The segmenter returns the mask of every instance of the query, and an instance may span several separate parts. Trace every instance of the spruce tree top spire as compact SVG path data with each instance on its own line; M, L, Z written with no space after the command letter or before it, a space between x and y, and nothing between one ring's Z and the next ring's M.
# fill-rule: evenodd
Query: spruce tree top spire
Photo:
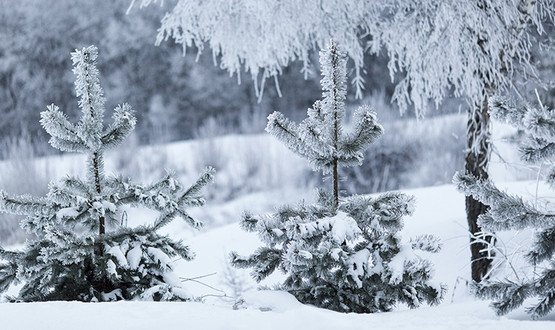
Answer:
M329 107L332 112L334 121L340 122L344 118L345 106L344 102L347 93L346 86L346 55L338 48L336 43L332 40L328 49L320 51L320 64L323 78L321 79L323 102L324 107Z
M71 54L72 60L74 66L73 71L76 77L74 84L75 84L76 96L80 98L79 105L83 113L80 124L82 127L89 126L91 131L100 132L103 126L104 106L105 101L98 77L99 73L96 67L96 60L98 56L98 52L96 46L91 46L81 51L77 50ZM99 136L79 136L84 140L90 139L96 145L100 146ZM82 133L90 130L81 130Z
M81 50L77 50L71 54L74 67L73 71L76 77L75 84L76 95L80 98L78 104L82 111L82 117L77 125L70 123L57 106L53 104L47 107L47 111L41 112L41 124L51 137L49 142L54 147L62 151L75 152L95 152L119 145L135 127L136 121L131 108L126 102L114 110L113 123L104 131L103 121L105 109L104 105L105 101L104 94L99 82L99 73L96 67L96 61L98 54L96 46L89 46Z
M322 170L325 175L332 174L334 196L337 204L339 196L337 166L346 166L361 165L363 158L363 151L383 133L383 127L377 123L376 116L366 105L356 109L353 120L355 124L353 130L347 134L343 133L343 119L345 115L346 81L346 57L332 40L328 48L320 52L320 60L323 77L321 81L323 92L323 99L315 102L312 108L307 109L308 117L298 125L289 121L279 112L274 112L269 116L266 131L275 136L280 140L292 151L309 160L315 170Z

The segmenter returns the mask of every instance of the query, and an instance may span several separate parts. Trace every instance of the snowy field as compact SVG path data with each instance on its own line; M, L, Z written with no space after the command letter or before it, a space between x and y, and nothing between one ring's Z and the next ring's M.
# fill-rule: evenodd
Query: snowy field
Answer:
M440 253L427 255L436 267L435 279L448 285L449 289L442 304L432 307L425 306L411 311L400 305L394 312L373 314L343 314L300 304L290 295L284 292L256 290L257 285L241 270L231 269L226 263L226 256L233 250L245 255L261 245L255 235L242 231L232 219L220 219L230 224L194 233L183 223L175 222L167 230L170 235L183 238L198 255L193 262L178 261L176 271L184 279L183 286L194 296L202 298L203 302L171 303L137 302L92 303L65 302L0 304L0 317L3 329L172 329L416 329L554 329L555 313L537 321L531 321L522 308L500 318L488 306L488 301L479 301L467 294L466 283L470 273L468 241L464 208L464 197L450 185L406 191L417 198L417 207L414 215L406 219L403 237L408 237L423 233L432 233L442 238L444 246ZM269 199L281 203L280 196L269 194L256 194L243 197L244 202L233 201L215 208L215 217L227 217L234 214L240 214L249 204L251 208ZM530 237L530 232L504 233L503 243L510 257L515 249L524 249ZM511 192L518 193L533 199L537 189L535 181L507 183L504 187ZM281 278L275 274L260 284L270 287ZM540 184L538 192L544 196L550 196L547 187ZM149 214L139 211L133 216L147 218ZM507 265L500 265L500 270L504 272Z

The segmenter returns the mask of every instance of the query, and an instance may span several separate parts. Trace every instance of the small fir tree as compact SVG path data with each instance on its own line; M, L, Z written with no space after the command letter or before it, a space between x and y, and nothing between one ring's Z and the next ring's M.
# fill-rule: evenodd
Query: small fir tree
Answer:
M281 288L290 292L302 302L342 312L367 312L388 311L400 301L411 307L417 307L423 302L434 304L439 302L445 290L443 286L430 284L432 264L413 252L418 249L436 253L440 247L437 239L429 235L422 236L404 244L398 232L403 228L402 217L412 213L414 201L412 197L399 193L389 192L375 198L360 196L351 196L339 199L338 166L348 166L359 165L362 161L364 149L382 134L383 129L376 121L376 115L366 107L359 108L354 115L354 130L349 133L343 133L342 122L345 112L346 80L345 57L333 41L328 49L319 53L322 71L323 100L315 102L306 119L298 125L289 121L280 112L275 112L268 117L267 131L275 136L293 151L311 162L315 170L321 170L332 178L332 193L320 191L317 203L312 205L283 206L269 216L244 215L241 225L247 231L257 232L266 246L257 249L253 255L245 258L232 253L232 262L236 267L253 268L252 276L259 282L279 268L287 276Z
M143 186L131 183L121 177L104 175L103 153L106 149L117 147L134 128L136 121L130 106L126 103L115 109L112 124L104 128L104 99L96 68L97 48L91 46L72 53L76 92L83 115L78 124L71 124L57 106L51 105L41 115L41 124L51 136L50 144L61 151L86 153L87 157L86 178L68 177L50 184L47 197L38 198L27 195L12 196L0 191L0 211L28 216L21 223L30 236L23 251L7 251L0 248L0 293L5 291L11 284L24 283L18 296L12 299L20 301L68 300L91 301L107 301L125 299L168 300L186 300L190 298L173 272L172 258L179 257L190 261L194 255L186 245L156 232L176 218L181 217L195 229L202 225L186 213L186 207L203 205L204 201L200 193L201 188L212 180L214 172L209 167L191 187L185 187L171 174L152 184ZM160 212L153 224L131 228L124 223L125 211L121 208L126 205L145 207Z
M539 301L525 310L534 319L544 316L552 310L555 304L555 217L552 206L548 205L545 209L540 209L518 197L499 190L490 180L480 180L471 175L457 173L453 179L459 190L489 206L489 211L479 218L479 224L488 231L519 230L530 227L537 230L531 249L525 256L530 265L530 274L516 278L507 277L503 280L489 280L479 283L473 283L473 290L479 298L495 300L491 305L498 315L503 315L522 305L525 299L537 297ZM552 163L555 159L555 112L540 104L540 108L526 107L514 107L505 100L495 99L490 104L493 118L507 121L524 132L524 140L520 148L521 157L525 162L534 163L543 162L552 164L547 176L547 182L553 188L555 184L555 167Z

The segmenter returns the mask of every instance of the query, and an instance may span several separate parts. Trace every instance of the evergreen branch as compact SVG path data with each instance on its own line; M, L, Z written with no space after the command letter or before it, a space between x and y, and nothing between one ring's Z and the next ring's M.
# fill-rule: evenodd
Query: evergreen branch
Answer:
M27 215L24 219L20 221L20 225L22 229L23 229L27 232L32 233L40 237L44 234L44 228L51 223L53 216L52 214L35 213L31 215Z
M480 216L478 221L479 225L491 231L515 229L523 229L529 227L533 227L546 228L553 225L553 221L555 221L555 214L546 214L536 209L528 203L525 203L519 196L512 196L497 189L490 180L479 180L471 175L464 175L456 172L453 180L459 191L471 196L482 203L491 207L488 212Z
M1 247L0 248L0 259L17 262L15 261L19 260L24 254L24 252L18 251L10 251L6 250Z
M190 198L197 195L201 190L205 186L210 183L213 182L214 178L216 172L214 168L210 167L206 167L204 172L191 187L184 192L178 200L181 202L188 198Z
M20 215L24 215L38 213L42 213L48 209L48 201L44 198L35 197L30 195L8 196L4 191L0 191L0 212L3 212Z
M550 189L555 189L555 166L551 166L546 176L546 180L547 184L552 188Z
M508 103L506 99L498 97L491 97L488 101L492 117L498 120L504 120L513 126L519 128L524 129L524 118L526 114L526 108L518 108Z
M398 222L401 217L411 215L414 213L415 207L415 198L412 196L397 192L387 192L370 201L369 209L367 210L379 216L384 225L390 222Z
M183 209L178 209L177 211L176 209L177 216L178 215L194 229L200 230L202 228L204 224L200 221L197 220L193 218Z
M534 163L548 159L553 159L555 156L555 142L548 142L544 140L536 139L530 139L520 148L521 158L524 162Z
M533 294L533 285L529 283L518 284L514 282L492 282L488 281L484 283L479 283L473 282L470 287L472 292L477 296L483 299L491 299L495 301L491 305L498 315L504 315L512 310L521 306L524 301Z
M328 130L327 140L334 142L335 149L338 149L336 144L341 134L341 124L344 116L345 108L344 101L346 97L346 55L338 49L336 42L332 40L329 47L320 51L320 64L322 72L322 77L321 82L323 93L322 107L327 110L324 113L324 121L325 126Z
M345 158L352 157L356 154L360 154L360 163L362 160L362 152L380 136L383 132L383 127L377 123L376 114L370 110L369 106L361 106L355 112L353 120L355 123L354 131L340 140L339 147L340 154Z
M526 308L526 312L530 315L532 319L537 319L542 317L548 314L552 311L555 306L555 290L551 289L551 290L545 293L542 299L535 305L531 307Z
M299 205L282 205L277 208L275 216L272 216L268 219L273 219L271 222L272 228L276 228L283 227L282 219L286 220L290 218L297 217L304 219L310 216L310 212L302 201Z
M91 236L93 241L99 244L107 244L113 242L120 242L124 240L124 238L134 238L144 236L153 235L157 235L153 229L153 227L149 225L141 225L133 228L129 227L121 227L116 231L106 233L102 235L98 235L98 234Z
M18 260L11 260L7 263L0 263L0 294L5 292L13 284L17 284L18 280L17 281L17 276ZM0 249L0 255L2 255L2 251Z
M124 199L129 199L133 194L135 197L132 202L152 199L156 196L161 195L171 199L171 201L177 204L179 201L179 193L183 188L180 182L174 178L172 172L167 172L165 176L157 181L146 186L137 185L137 184L126 183L120 178L114 178L110 179L109 184L113 186L122 188L126 192L119 198Z
M153 225L153 230L158 230L160 229L174 220L176 216L176 211L169 213L163 213L158 216Z
M40 113L41 117L40 122L41 125L49 135L58 139L68 141L68 143L82 143L81 139L78 137L76 128L73 124L69 122L66 116L60 111L58 106L52 104L47 107L47 110Z
M179 207L183 208L192 207L197 207L205 205L206 201L204 197L202 196L188 196L184 197L180 200L178 202Z
M315 123L312 119L308 118L302 121L298 128L298 137L300 142L305 146L310 146L310 148L317 158L329 158L333 155L333 151L334 151L332 147L324 143L324 138L321 133L318 125L323 125L320 123Z
M533 287L535 291L535 293L539 295L551 291L555 286L555 260L551 260L550 264L550 268L544 270L541 275L537 280Z
M91 193L88 186L86 182L81 179L77 177L70 176L68 175L61 180L61 184L69 194L78 195L85 197L91 197Z
M325 115L324 111L322 107L322 103L319 99L313 103L313 107L308 109L307 112L308 117L312 122L321 124L324 123L325 119Z
M535 234L535 240L531 250L526 255L528 259L531 264L536 265L545 260L550 260L555 253L555 226L553 226Z
M305 146L309 146L315 152L317 158L331 158L334 153L333 147L325 142L326 137L323 133L326 129L325 124L326 118L326 114L322 106L322 102L318 100L314 102L313 107L307 110L308 117L300 123L297 130L298 136Z
M294 218L296 219L299 217L290 217L278 218L274 216L270 216L259 219L261 220L257 222L257 227L256 229L261 240L267 242L271 245L276 245L285 242L289 239L286 233L287 231L285 227L287 222Z
M545 140L551 142L555 142L555 112L551 110L551 111L545 108L529 108L524 119L524 124L526 129L526 133L537 139Z
M522 285L513 287L509 290L506 291L506 295L502 299L492 302L491 306L496 312L500 316L505 315L511 311L519 307L523 304L524 300L531 296L531 291L528 285Z
M342 149L344 150L340 150L340 153L337 159L338 165L344 167L359 166L362 164L363 156L364 158L363 153L358 151L350 150Z
M84 153L89 151L89 148L81 142L75 142L68 140L60 139L54 136L49 139L49 144L55 148L61 151L68 152L77 152Z
M174 241L170 239L167 239L166 244L173 249L178 256L185 260L190 261L194 259L195 255L189 248L188 246L184 245L182 241Z
M433 253L438 253L441 249L442 245L441 241L438 237L428 234L424 234L426 235L421 235L411 238L410 242L413 249L416 250L416 249Z
M548 109L542 105L538 108L525 106L521 107L510 106L507 101L499 98L493 98L490 102L492 117L499 119L505 119L512 125L524 131L529 140L521 147L521 155L523 160L527 162L537 162L555 157L555 112Z
M284 117L281 113L276 111L268 116L268 122L265 130L272 135L285 144L287 148L305 158L312 160L320 155L309 145L307 145L299 135L299 129L295 124ZM306 136L307 140L308 136Z
M258 282L262 281L265 278L272 274L279 265L281 260L281 250L264 247L260 247L252 255L247 258L240 257L235 251L230 254L231 263L236 267L245 268L255 267L251 274L253 278Z
M258 224L260 220L259 217L247 211L244 211L242 215L242 219L239 224L242 229L249 232L253 232L257 231Z
M7 251L0 247L0 294L6 291L12 284L18 284L17 271L19 266L24 255L24 252L14 251ZM2 263L2 260L7 261Z
M181 193L182 187L178 180L174 179L170 172L167 175L158 181L146 187L134 184L130 184L123 182L121 178L114 177L108 180L106 184L114 189L122 191L110 196L118 204L132 204L144 206L150 209L156 210L161 212L172 213L180 208L184 208L193 204L202 205L201 197L197 196L192 196L189 198L183 198ZM197 201L191 201L196 197ZM202 181L202 178L198 180Z
M46 197L49 201L62 207L69 206L78 206L78 208L83 208L82 206L86 204L92 197L86 186L82 186L83 182L81 180L67 177L58 184L53 182L49 183L49 191ZM87 189L84 192L83 189Z
M130 105L125 102L122 106L118 105L118 107L114 110L113 119L114 121L108 128L101 138L103 146L106 148L111 148L116 146L122 143L123 141L135 127L136 123L136 119L134 115Z

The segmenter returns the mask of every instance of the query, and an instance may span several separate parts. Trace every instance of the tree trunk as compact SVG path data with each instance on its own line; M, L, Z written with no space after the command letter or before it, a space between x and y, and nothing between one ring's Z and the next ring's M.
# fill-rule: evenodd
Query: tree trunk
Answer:
M338 173L338 151L339 129L339 124L338 111L339 111L337 106L335 106L334 113L334 145L333 174L333 190L335 205L335 210L337 210L339 203L339 188L338 184L339 180Z
M467 132L467 152L465 160L465 171L480 179L488 179L488 167L490 151L490 140L488 102L486 97L481 104L475 104L473 109L469 109L468 115ZM471 196L466 196L466 209L468 226L471 234L470 242L471 256L471 275L473 281L480 282L488 272L491 266L492 260L485 251L491 241L491 236L487 236L483 237L487 243L477 240L476 234L482 231L477 222L478 217L488 211L489 207L476 200Z
M335 205L335 209L337 210L339 203L339 195L338 180L339 182L338 173L338 162L336 158L333 162L333 190Z
M93 155L93 161L94 181L96 193L101 194L100 170L101 163L100 158L101 156L99 152L94 152ZM101 235L105 234L105 219L102 215L99 219L99 235Z

